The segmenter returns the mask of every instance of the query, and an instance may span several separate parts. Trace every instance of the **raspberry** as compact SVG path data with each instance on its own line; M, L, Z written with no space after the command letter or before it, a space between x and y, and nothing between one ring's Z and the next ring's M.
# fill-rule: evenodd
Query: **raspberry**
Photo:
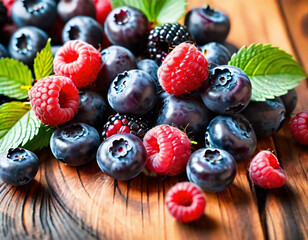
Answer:
M90 83L94 82L100 70L101 64L101 56L100 52L91 45L85 42L78 40L73 40L65 43L58 51L54 59L54 71L56 75L60 75L65 76L69 78L74 82L75 86L80 88L88 86Z
M205 207L206 203L204 196L201 190L195 185L189 182L182 182L178 183L169 190L166 196L165 203L166 207L169 211L171 215L181 222L188 222L199 219L204 212Z
M79 104L79 93L73 82L69 78L62 76L50 76L44 78L40 80L30 89L29 93L30 101L32 108L37 116L44 124L53 125L58 125L66 122L72 119L77 112Z
M103 130L102 135L104 139L118 133L129 133L139 137L141 139L143 138L148 129L148 127L147 123L143 122L140 118L138 119L134 117L125 115L121 115L118 113L115 115L110 117L109 121L105 124Z
M304 111L299 113L294 117L291 120L289 126L290 132L293 138L299 143L304 145L308 145L308 110L306 110Z
M168 94L178 95L190 92L195 90L200 87L203 82L207 79L208 73L208 63L206 59L198 50L194 45L186 43L181 43L180 45L176 46L173 50L167 57L162 64L158 71L159 82L166 92L170 93Z
M191 154L191 142L183 132L176 128L168 125L158 125L148 131L144 137L143 142L146 148L148 156L146 166L153 172L167 175L172 176L179 174L185 170L188 161Z
M156 60L159 66L166 57L170 51L170 48L173 48L183 42L189 41L194 43L194 40L192 36L185 26L181 26L180 24L177 23L173 24L165 24L161 26L155 27L150 33L148 40L148 50L152 59Z
M278 188L285 184L286 180L286 175L283 169L281 168L279 163L276 157L269 151L261 151L253 158L250 164L249 171L251 180L257 185L264 188Z

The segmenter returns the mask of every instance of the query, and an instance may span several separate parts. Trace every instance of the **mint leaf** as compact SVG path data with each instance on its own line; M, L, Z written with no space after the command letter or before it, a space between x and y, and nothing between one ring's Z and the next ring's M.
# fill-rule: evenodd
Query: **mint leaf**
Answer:
M131 6L136 8L142 11L147 17L149 21L153 23L153 26L157 25L161 25L167 23L173 23L177 22L182 15L186 12L187 0L112 0L111 3L114 8L122 6Z
M170 23L174 23L178 21L186 11L187 2L184 0L179 1L177 0L166 0L163 5L156 9L157 19L155 22L159 23L161 26L161 24Z
M50 44L51 39L48 39L46 46L39 52L38 52L36 57L34 60L34 71L36 79L38 80L45 77L49 76L52 72L53 62L53 56L51 50L51 42Z
M24 99L28 98L28 91L32 86L32 74L29 68L21 62L11 58L2 58L0 61L0 94L13 98L18 99Z
M298 85L300 81L306 78L306 74L300 65L295 61L291 55L282 50L277 47L273 47L269 44L252 44L247 48L243 47L235 54L232 57L228 64L234 66L241 68L246 73L250 80L252 85L252 92L251 101L264 101L267 99L273 99L278 96L286 94L288 90L292 89Z
M33 139L27 142L23 147L31 151L41 150L43 148L48 146L50 142L50 139L54 131L54 129L49 126L45 126L42 122L37 135L33 137Z
M36 117L34 112L31 107L28 103L18 102L10 102L1 105L0 108L0 153L4 153L10 148L26 145L25 144L29 141L36 135L37 135L41 124L40 120Z

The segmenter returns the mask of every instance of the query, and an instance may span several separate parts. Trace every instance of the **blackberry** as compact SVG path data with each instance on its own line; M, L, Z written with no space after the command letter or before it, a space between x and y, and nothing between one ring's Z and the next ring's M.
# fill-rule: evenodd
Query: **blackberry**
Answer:
M7 10L3 3L2 2L1 0L0 2L0 30L1 30L4 24L8 22L7 14Z
M186 27L181 25L177 23L173 24L168 23L158 27L155 27L150 33L148 40L148 50L152 59L156 60L160 66L161 63L172 49L173 48L183 42L195 43L194 39L191 34Z
M103 138L104 139L105 139L115 134L120 133L129 133L134 135L142 139L149 128L148 123L143 121L141 118L136 118L132 116L117 114L113 116L110 116L108 121L104 126L102 134Z

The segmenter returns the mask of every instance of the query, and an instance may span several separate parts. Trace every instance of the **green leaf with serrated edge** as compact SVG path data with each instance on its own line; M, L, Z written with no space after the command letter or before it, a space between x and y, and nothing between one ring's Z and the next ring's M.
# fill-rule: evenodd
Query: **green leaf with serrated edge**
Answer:
M165 23L173 23L177 22L180 17L185 13L185 9L187 5L187 0L112 0L111 3L114 8L122 6L131 6L136 8L142 11L147 17L149 21L156 25L161 25Z
M32 74L29 68L21 62L11 58L0 58L0 94L13 98L18 99L24 99L28 98L28 91L32 86Z
M46 46L39 52L38 52L36 57L34 60L34 71L36 79L38 80L48 76L52 73L53 63L53 56L51 50L51 40L50 38L47 42Z
M27 142L23 147L31 151L36 151L48 146L50 142L50 139L54 131L54 129L49 126L45 126L42 122L37 135L33 137L33 139Z
M37 135L41 124L40 120L36 117L34 112L31 108L29 104L21 102L10 102L1 105L0 108L0 153L4 153L10 148L26 145L25 144L29 141L36 135Z
M274 47L269 44L252 44L247 48L243 47L235 54L232 57L228 64L234 66L238 67L244 71L250 79L252 86L252 92L251 101L264 101L267 99L273 99L276 97L286 94L288 90L292 89L298 85L300 81L306 78L306 74L299 64L295 61L291 55L282 50L277 47Z
M170 23L174 23L178 21L183 15L186 11L187 2L184 0L168 0L170 1L165 1L165 4L161 6L161 8L156 10L157 16L157 20L156 22L160 24Z

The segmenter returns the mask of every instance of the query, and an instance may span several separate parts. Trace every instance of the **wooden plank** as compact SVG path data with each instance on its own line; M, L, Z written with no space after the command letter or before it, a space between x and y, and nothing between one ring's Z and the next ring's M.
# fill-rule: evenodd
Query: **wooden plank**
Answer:
M295 51L295 55L298 60L307 71L308 67L308 0L278 0L281 9L282 15L286 24L289 37Z
M153 178L142 175L128 182L115 181L102 173L95 162L83 167L73 168L64 165L52 157L50 152L46 150L38 155L42 161L39 173L34 182L24 187L18 188L11 187L1 183L0 188L0 203L1 215L0 239L14 238L19 239L43 239L47 238L62 239L203 239L270 239L279 238L294 239L307 238L307 232L303 231L307 225L307 176L307 149L292 142L285 123L281 131L276 134L274 138L267 138L258 142L257 151L264 149L276 150L280 160L288 175L288 182L285 188L272 191L265 191L251 187L247 174L249 159L238 164L238 174L233 184L226 190L218 194L212 193L206 193L207 203L205 214L200 220L190 224L182 224L174 220L164 208L164 197L169 188L179 181L187 180L185 174L175 177L158 177ZM206 1L214 6L227 12L231 19L232 28L228 40L239 46L252 43L265 42L278 46L290 53L294 54L288 31L284 24L284 19L276 0L237 0L231 1L225 0L215 1ZM305 96L308 90L304 82L298 89L300 102L296 109L301 109L308 104ZM203 0L190 0L189 8L204 4Z

